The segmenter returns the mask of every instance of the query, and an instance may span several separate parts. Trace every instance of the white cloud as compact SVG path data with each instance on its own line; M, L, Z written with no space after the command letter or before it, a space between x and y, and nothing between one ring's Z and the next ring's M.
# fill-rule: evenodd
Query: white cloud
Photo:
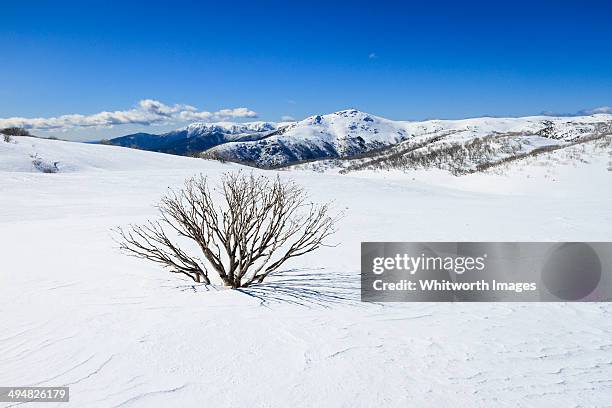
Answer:
M597 108L585 110L580 111L579 114L583 115L604 114L612 114L612 107L607 106L603 106Z
M281 121L285 121L287 122L291 121L295 121L295 118L289 115L284 115L281 117Z
M200 120L223 120L241 118L253 118L257 117L257 113L244 107L231 109L223 109L216 112L199 111L192 107L188 107L191 109L184 109L176 116L181 120L187 121Z
M369 59L377 59L378 57L379 56L375 53L370 53L368 56Z
M28 129L47 130L65 130L73 128L96 128L111 127L117 125L136 124L140 125L169 124L174 122L202 120L211 121L217 121L241 118L252 118L257 117L257 113L247 108L222 109L214 112L200 111L191 105L177 104L171 106L152 99L145 99L138 102L137 107L121 111L105 111L90 115L72 114L46 118L26 118L22 117L0 118L0 128L13 127L20 127Z

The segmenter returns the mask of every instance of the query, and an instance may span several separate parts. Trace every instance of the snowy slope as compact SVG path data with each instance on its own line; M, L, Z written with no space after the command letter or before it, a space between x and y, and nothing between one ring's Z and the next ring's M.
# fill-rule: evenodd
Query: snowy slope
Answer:
M150 170L170 168L189 168L201 165L202 159L176 157L172 155L158 154L153 155L149 152L123 148L114 146L78 143L29 137L13 137L10 143L0 142L0 172L39 172L32 162L37 158L50 165L57 163L57 169L59 173L99 170L107 171L109 170L118 171L135 169L144 170Z
M296 172L261 172L291 178L306 187L315 201L335 200L335 206L347 212L335 240L341 244L297 259L287 267L293 269L258 291L209 290L182 280L149 263L124 256L115 247L109 228L155 217L154 205L168 186L178 187L186 177L202 172L215 182L223 172L241 166L113 147L15 137L17 144L0 144L0 311L0 385L70 386L71 403L45 404L51 407L311 407L373 407L607 406L610 401L612 310L611 304L363 304L357 301L360 241L453 240L532 241L545 240L612 241L612 175L609 152L578 146L519 163L511 163L504 175L478 173L456 178L440 171L388 172L364 171L343 175ZM67 165L59 174L44 174L32 168L29 153ZM302 274L312 278L305 287Z
M461 145L485 138L503 142L507 148L491 159L499 159L514 154L524 153L538 147L572 143L599 133L612 133L612 115L596 115L570 118L541 116L520 118L481 118L458 120L433 120L421 122L392 121L355 110L348 110L327 115L310 117L259 140L222 144L204 153L204 157L218 157L232 161L254 164L259 167L275 167L298 162L334 158L349 158L380 150L380 155L393 154L397 151L384 151L385 147L401 150L420 144L434 150Z

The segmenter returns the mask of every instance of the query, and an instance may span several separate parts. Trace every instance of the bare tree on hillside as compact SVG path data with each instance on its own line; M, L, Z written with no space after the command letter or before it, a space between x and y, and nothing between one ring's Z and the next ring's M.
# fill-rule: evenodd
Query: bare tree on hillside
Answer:
M15 127L9 127L7 128L1 129L0 132L1 133L5 135L16 136L30 136L30 134L28 130L23 128Z
M211 280L210 272L214 271L225 285L234 288L246 287L255 282L260 283L271 273L277 270L290 259L304 255L326 245L326 239L335 232L334 225L337 218L330 216L330 205L310 203L304 190L292 181L284 182L278 177L274 179L237 172L223 175L219 188L210 191L206 177L201 176L188 179L180 191L170 191L159 203L161 219L142 225L131 225L126 229L118 228L120 248L130 255L149 260L161 264L172 272L185 274L195 281L210 284ZM170 237L170 233L196 243L203 257L199 258L191 255Z

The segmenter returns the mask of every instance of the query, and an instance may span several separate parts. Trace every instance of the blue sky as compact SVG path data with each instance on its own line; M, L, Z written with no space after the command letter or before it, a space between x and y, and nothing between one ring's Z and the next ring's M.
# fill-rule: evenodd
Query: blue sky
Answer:
M153 99L171 107L178 105L170 120L119 125L111 128L72 126L39 131L77 139L90 139L124 134L137 130L157 132L176 127L186 120L179 112L211 112L210 119L228 118L215 113L222 109L246 108L262 120L279 120L284 116L298 118L352 107L394 119L459 118L487 115L518 116L548 112L569 113L612 104L612 3L604 1L476 2L427 2L423 5L384 1L318 2L140 2L22 2L4 2L1 6L0 43L0 118L47 118L70 114L90 115L105 111L135 111L140 100ZM252 120L249 116L235 116L231 120Z

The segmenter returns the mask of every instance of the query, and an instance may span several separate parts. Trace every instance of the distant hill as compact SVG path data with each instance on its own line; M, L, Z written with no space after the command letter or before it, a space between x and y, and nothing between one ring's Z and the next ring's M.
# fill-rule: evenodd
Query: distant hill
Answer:
M385 168L440 168L459 174L480 170L499 163L546 151L563 148L612 134L612 114L569 117L536 116L519 118L495 118L487 117L457 120L394 121L352 109L329 114L312 116L297 122L283 123L261 122L239 123L194 123L185 128L159 135L140 133L112 139L111 144L179 155L189 155L231 161L263 168L273 168L315 162L307 166L322 168L336 167L344 171Z
M312 162L309 166L322 168L339 167L345 171L388 168L404 169L425 168L441 168L457 174L481 170L497 163L585 142L612 134L612 115L603 114L577 117L553 117L541 116L518 118L492 118L488 117L458 120L434 120L418 122L393 121L355 110L347 110L326 115L309 117L302 121L291 124L259 140L225 143L212 148L203 153L202 157L217 158L269 168Z
M114 145L179 155L191 155L199 153L217 145L233 141L247 141L258 140L276 129L277 124L268 122L259 122L239 123L221 122L219 123L194 123L184 128L159 135L147 133L136 133L112 139L107 143Z

